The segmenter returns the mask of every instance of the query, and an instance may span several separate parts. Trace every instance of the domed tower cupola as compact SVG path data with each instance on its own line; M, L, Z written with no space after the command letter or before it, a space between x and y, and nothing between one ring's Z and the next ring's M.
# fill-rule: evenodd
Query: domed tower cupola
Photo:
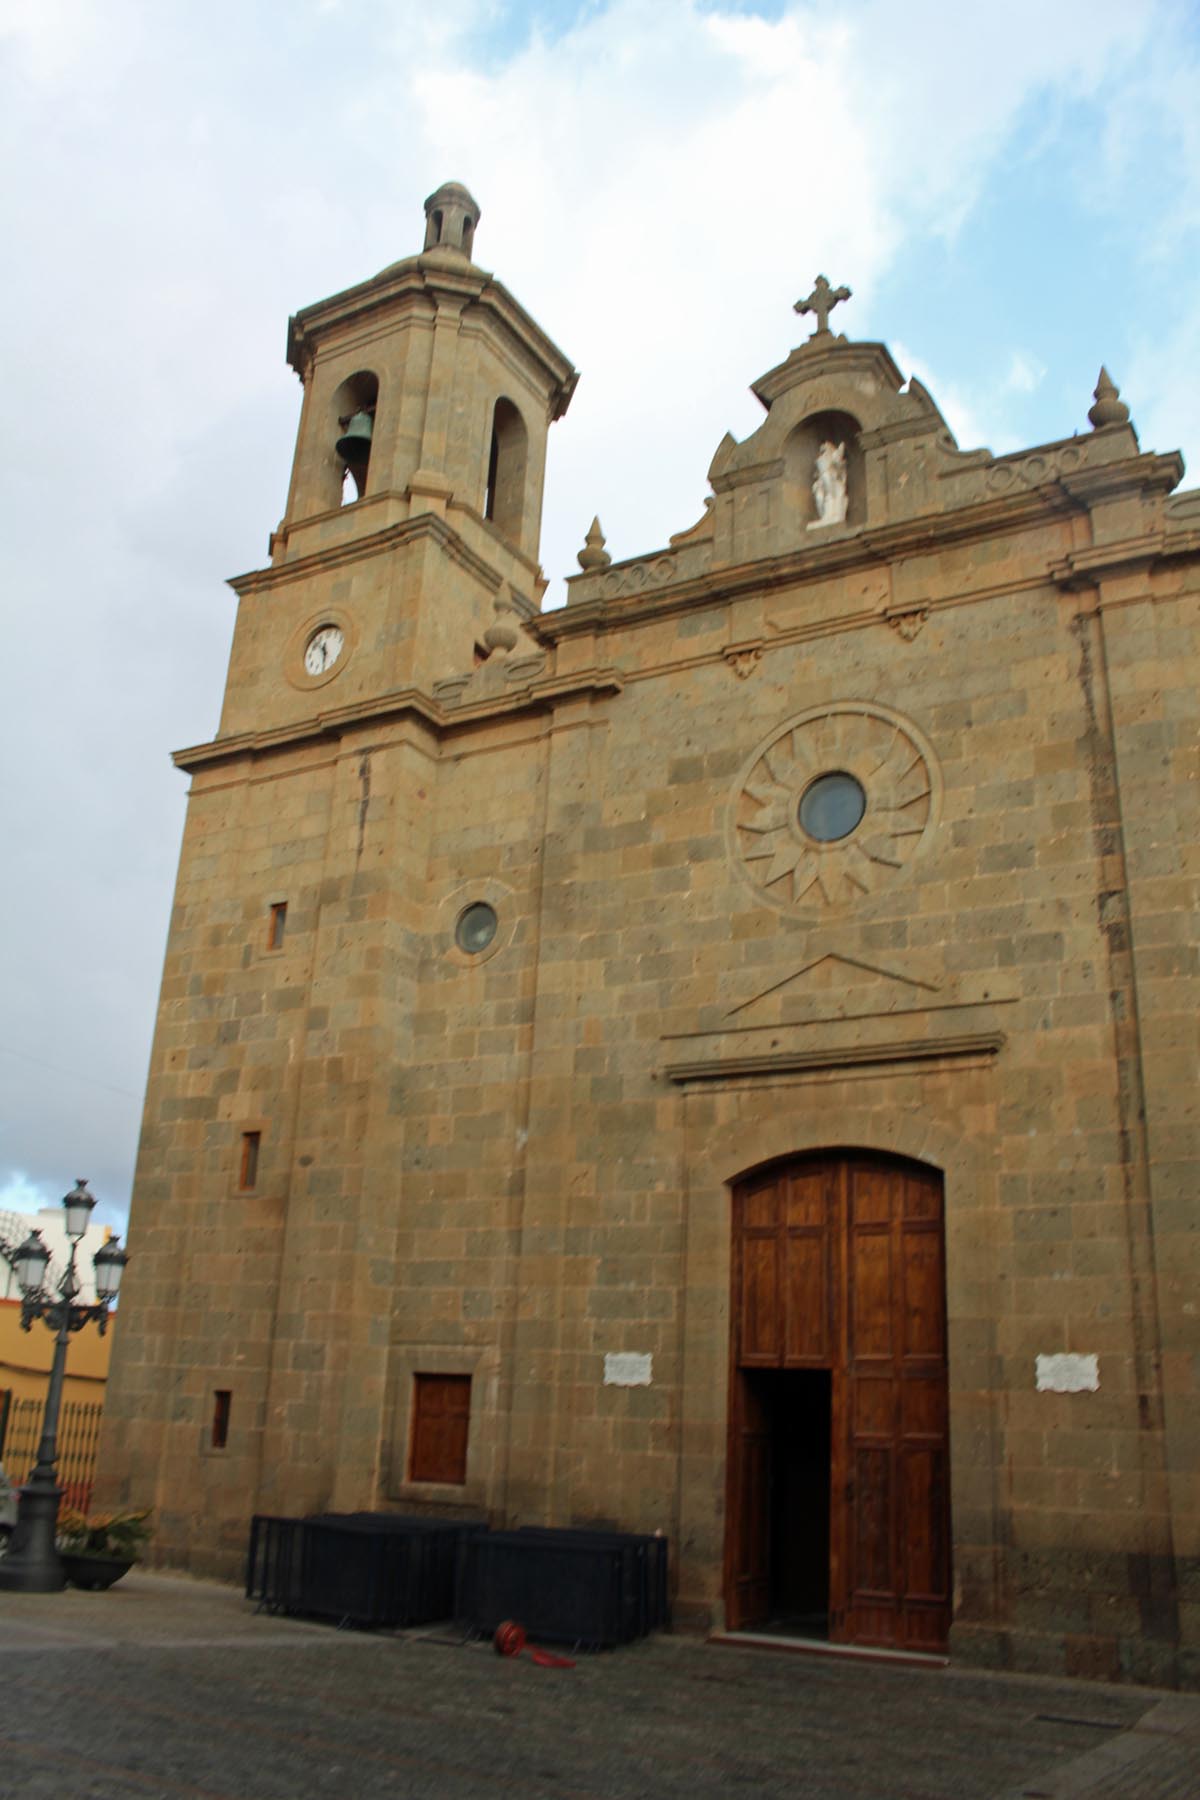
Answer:
M469 191L461 183L449 182L439 187L424 203L426 217L425 252L437 249L458 250L470 260L472 256L474 234L480 215L480 209Z

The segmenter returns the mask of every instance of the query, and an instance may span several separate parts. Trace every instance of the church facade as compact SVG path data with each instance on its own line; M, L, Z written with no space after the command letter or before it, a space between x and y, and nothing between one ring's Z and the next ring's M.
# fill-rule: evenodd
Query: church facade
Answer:
M703 517L656 552L614 563L594 523L562 609L542 612L538 533L547 438L577 380L569 360L473 254L478 206L454 183L428 201L425 250L292 319L288 349L304 393L290 495L265 568L235 580L239 613L217 737L176 755L192 784L148 1090L103 1451L103 1498L154 1506L162 1561L236 1577L252 1513L371 1508L663 1532L671 1539L676 1620L694 1628L804 1635L1001 1666L1194 1685L1200 1665L1200 1407L1196 897L1200 855L1196 664L1200 494L1177 494L1182 459L1141 450L1125 405L1103 371L1087 431L1013 456L959 450L929 393L878 345L838 335L823 278L803 305L817 329L753 387L765 414L755 434L717 447Z

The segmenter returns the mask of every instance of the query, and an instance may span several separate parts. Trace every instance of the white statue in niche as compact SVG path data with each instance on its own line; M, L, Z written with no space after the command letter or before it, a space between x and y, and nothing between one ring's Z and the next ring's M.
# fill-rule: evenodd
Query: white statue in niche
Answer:
M846 520L848 500L845 444L823 441L819 447L812 484L812 492L818 516L807 525L809 530L842 523Z

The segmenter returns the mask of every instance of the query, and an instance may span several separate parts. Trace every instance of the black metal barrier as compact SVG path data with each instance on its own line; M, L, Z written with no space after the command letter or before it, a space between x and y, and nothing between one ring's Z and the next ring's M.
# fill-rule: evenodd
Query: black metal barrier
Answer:
M453 1615L457 1549L466 1527L457 1522L397 1515L330 1515L293 1519L256 1515L252 1522L245 1596L272 1610L316 1616L364 1627L401 1627L433 1622Z
M666 1623L667 1540L614 1533L528 1528L515 1531L480 1534L464 1540L460 1550L456 1619L471 1629L490 1634L505 1620L519 1621L533 1640L607 1649L629 1642Z
M592 1529L521 1527L518 1535L551 1541L572 1539L582 1544L615 1545L631 1551L637 1572L637 1603L638 1629L634 1635L645 1635L652 1631L668 1627L670 1623L668 1539L660 1535L644 1535Z
M358 1513L313 1515L303 1519L256 1515L251 1524L245 1595L269 1610L319 1617L364 1627L405 1627L454 1618L470 1630L490 1635L507 1619L520 1623L533 1640L600 1649L627 1643L669 1624L668 1543L665 1538L604 1531L531 1527L491 1533L483 1525L410 1515Z

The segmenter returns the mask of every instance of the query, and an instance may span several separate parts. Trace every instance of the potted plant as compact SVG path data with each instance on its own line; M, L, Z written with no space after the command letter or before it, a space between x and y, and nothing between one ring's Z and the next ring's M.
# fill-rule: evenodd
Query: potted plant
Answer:
M91 1516L68 1510L59 1515L57 1544L69 1582L76 1587L92 1590L107 1589L123 1576L137 1559L151 1532L148 1521L150 1508L143 1511Z

